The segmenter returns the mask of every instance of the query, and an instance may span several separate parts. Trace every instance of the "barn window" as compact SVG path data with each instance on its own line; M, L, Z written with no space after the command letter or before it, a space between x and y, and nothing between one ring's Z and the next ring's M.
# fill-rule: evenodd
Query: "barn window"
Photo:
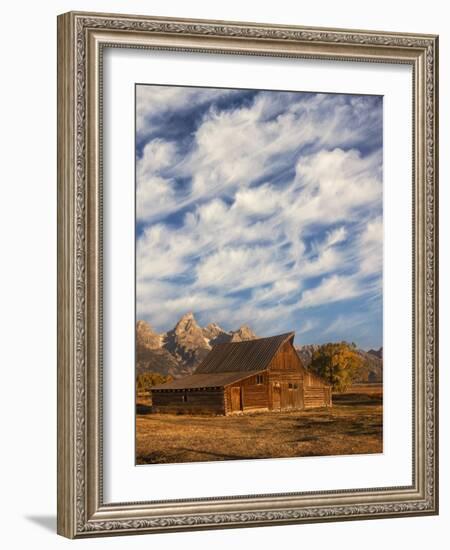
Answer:
M293 384L293 388L296 389L298 389L298 385L297 384Z
M183 394L182 397L182 402L187 402L188 398L187 400L187 394Z
M263 376L264 375L256 375L256 384L260 385L263 384L264 379Z
M293 389L293 384L291 383L288 384L289 389Z

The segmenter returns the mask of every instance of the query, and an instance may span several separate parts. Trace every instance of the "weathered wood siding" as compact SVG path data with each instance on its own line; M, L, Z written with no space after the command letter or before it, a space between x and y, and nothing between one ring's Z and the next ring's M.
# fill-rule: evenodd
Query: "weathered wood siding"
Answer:
M269 372L303 372L303 367L301 361L298 355L293 347L289 342L285 342L280 348L274 356L271 361L268 368Z
M327 385L323 379L311 372L305 372L304 381L304 405L305 409L311 408L328 407L332 406L331 387Z
M324 386L312 386L308 387L304 386L304 408L307 409L312 408L327 407L331 406L331 388Z
M286 342L277 352L269 364L269 409L274 411L279 410L297 410L303 408L303 376L304 370L300 359L290 343Z
M280 349L273 358L269 366L269 408L272 410L291 410L318 407L331 406L331 390L321 378L312 373L306 371L296 351L290 343L286 342Z
M262 371L261 374L249 377L243 380L233 383L225 388L225 409L226 413L237 412L238 410L245 411L264 409L268 409L268 376L266 371ZM237 388L239 388L240 394L240 409L236 409L236 400Z
M317 375L311 372L305 372L304 378L304 382L305 386L310 387L326 387L327 385L325 381Z
M224 390L219 388L215 389L164 391L152 391L152 411L157 413L190 414L225 414L224 401Z

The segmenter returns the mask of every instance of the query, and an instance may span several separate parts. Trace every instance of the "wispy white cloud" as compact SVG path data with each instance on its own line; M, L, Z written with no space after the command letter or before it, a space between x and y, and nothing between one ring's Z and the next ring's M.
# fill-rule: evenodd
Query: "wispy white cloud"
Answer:
M300 335L304 334L309 332L318 326L318 322L308 319L301 325L300 329L297 330L297 334Z
M381 216L379 216L374 219L368 221L366 226L359 238L360 252L360 271L367 275L379 273L381 269L383 258L383 225Z
M283 265L270 255L277 252L274 246L235 247L231 245L216 251L205 258L200 260L196 269L196 286L218 288L222 290L239 291L244 289L257 287L280 280L285 272Z
M335 336L345 335L356 328L360 326L365 324L367 320L367 314L354 314L348 315L340 314L327 326L322 329L322 333L325 335L331 335Z
M348 277L341 275L333 275L322 279L320 284L310 289L304 291L299 302L299 308L308 308L345 300L356 297L364 293L364 288L361 287L355 277Z
M172 165L176 162L177 148L175 143L156 138L150 141L144 146L142 155L137 164L137 176L139 181L149 176L154 176L155 172L159 172L164 169Z
M299 292L301 288L302 280L299 276L288 277L284 272L284 276L274 281L268 286L256 289L252 294L252 300L259 304L278 303L286 302L288 300L294 295Z
M359 209L371 205L380 205L382 196L381 173L381 155L379 151L365 157L358 151L353 148L347 151L338 148L331 150L321 150L314 154L301 157L296 164L298 188L302 197L301 210L301 218L304 222L317 223L324 222L330 224L342 221L350 221L359 219L360 215Z
M146 134L153 133L161 128L164 124L164 117L173 112L179 109L185 109L189 106L194 104L199 105L235 93L231 90L221 89L194 88L171 86L149 86L141 85L136 87L136 129L138 136L145 136Z
M138 314L148 318L158 329L167 329L183 311L193 310L207 321L221 322L227 326L248 322L261 334L296 327L303 333L325 330L330 322L305 320L305 312L319 306L378 295L382 268L382 238L381 197L382 160L380 143L366 150L381 124L381 110L363 97L316 94L259 93L252 102L223 104L219 109L214 99L227 97L226 89L209 94L196 93L196 89L158 89L154 97L152 87L145 87L145 92L138 96L138 131L141 138L154 127L161 129L146 142L137 160L137 214L142 225L137 241L137 290ZM161 121L163 115L196 103L202 107L194 132L184 136L182 145L165 135Z

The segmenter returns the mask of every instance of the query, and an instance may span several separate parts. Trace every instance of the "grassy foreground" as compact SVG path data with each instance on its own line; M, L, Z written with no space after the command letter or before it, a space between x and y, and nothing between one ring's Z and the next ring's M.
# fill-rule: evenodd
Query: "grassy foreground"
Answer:
M171 463L268 458L381 453L382 449L382 387L373 385L352 387L347 393L333 395L333 408L290 412L266 412L229 416L204 416L152 414L144 399L138 399L136 421L136 464Z

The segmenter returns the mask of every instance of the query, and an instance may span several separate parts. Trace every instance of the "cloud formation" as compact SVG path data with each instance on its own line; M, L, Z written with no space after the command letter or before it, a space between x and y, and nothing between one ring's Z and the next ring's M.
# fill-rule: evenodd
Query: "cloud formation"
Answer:
M136 96L137 129L136 192L137 230L137 317L147 319L158 330L168 330L186 310L193 310L201 323L220 322L227 330L248 322L260 336L295 329L305 343L334 339L329 327L343 319L368 317L365 322L349 325L348 338L366 346L381 345L382 207L382 102L380 97L261 91L222 90L139 85Z

